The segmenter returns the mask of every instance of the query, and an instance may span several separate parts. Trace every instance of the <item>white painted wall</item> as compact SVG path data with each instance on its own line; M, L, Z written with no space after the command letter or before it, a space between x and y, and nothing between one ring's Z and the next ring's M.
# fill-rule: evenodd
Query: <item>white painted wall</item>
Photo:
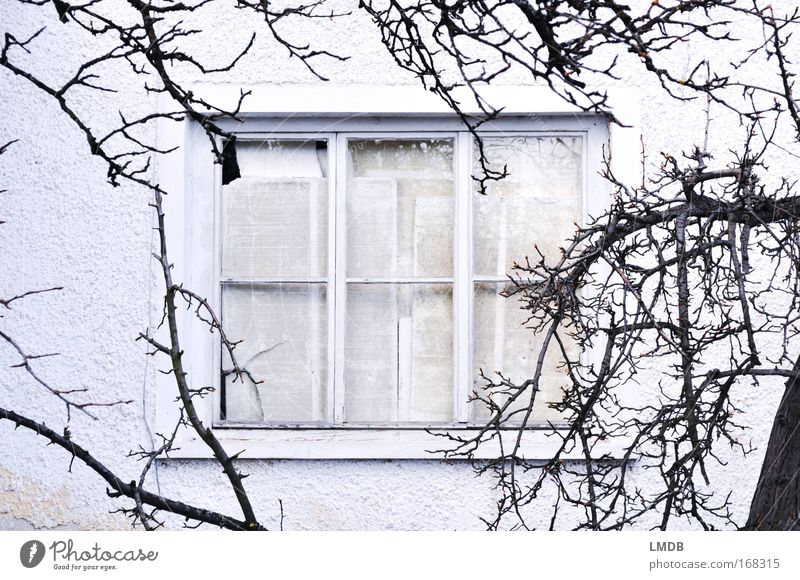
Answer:
M87 387L97 400L133 399L130 405L98 411L98 422L76 414L72 420L72 435L124 478L137 478L140 465L125 457L127 450L150 445L156 368L135 336L156 321L161 281L151 262L153 216L146 193L130 186L109 187L102 163L91 157L81 136L52 103L27 82L0 69L0 143L15 138L21 141L0 158L0 189L4 189L0 233L5 265L0 274L2 295L59 284L65 290L25 300L4 313L2 322L29 351L61 353L36 363L43 377L65 388ZM478 516L491 516L495 496L490 478L476 479L466 463L417 460L252 460L242 466L252 476L245 480L259 515L268 527L277 526L279 498L283 500L287 529L482 529ZM112 511L120 504L105 497L105 485L96 475L77 463L69 473L69 457L28 432L14 432L8 422L0 425L0 529L56 528L79 529L127 529L130 522ZM342 0L337 3L355 13L337 20L300 23L295 35L352 57L345 63L319 61L321 71L336 85L413 85L414 79L399 71L378 41L378 34L353 1ZM703 139L705 102L679 104L665 97L635 63L628 62L620 84L638 89L641 112L640 127L650 163L658 163L660 151L676 153ZM47 23L48 29L21 61L51 80L60 78L93 49L84 36L57 21L54 10L0 3L0 30L23 37ZM216 464L205 460L173 460L160 463L158 479L162 493L236 514L236 504ZM324 94L326 87L264 34L233 73L213 78L219 84L268 85L308 84ZM0 398L2 405L60 427L64 422L64 408L19 370L8 367L16 361L10 349L0 348ZM138 80L123 68L110 70L118 95L76 94L78 105L100 124L112 122L121 107L130 115L156 110L155 100L140 89ZM240 26L242 14L216 2L219 12L204 11L196 24L205 31L194 46L217 64L245 43L250 29ZM734 395L746 413L738 420L753 427L747 436L763 451L782 382L763 382L760 388L742 388ZM721 490L733 489L732 502L740 520L744 520L761 461L760 451L744 459L734 453L728 466L717 470L716 482ZM720 164L725 163L727 147L741 139L744 130L725 111L712 109L711 135ZM681 65L700 50L713 57L714 46L676 48L673 64ZM788 171L789 165L777 161L770 167L775 176ZM544 499L536 519L546 522L550 503ZM641 379L642 389L657 382L658 372ZM752 72L772 83L771 72L763 68ZM648 473L632 474L646 487ZM505 82L524 82L524 78L511 76ZM759 31L742 32L757 39Z

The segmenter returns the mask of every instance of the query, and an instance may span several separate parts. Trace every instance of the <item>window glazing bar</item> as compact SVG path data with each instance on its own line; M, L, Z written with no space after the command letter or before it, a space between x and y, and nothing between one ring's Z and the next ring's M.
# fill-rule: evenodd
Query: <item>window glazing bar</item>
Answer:
M231 285L246 286L251 285L256 286L265 285L288 284L325 284L330 280L326 277L311 277L307 278L299 277L287 277L285 278L264 278L242 279L225 279L221 280L221 284L226 285Z
M399 278L393 277L379 278L371 277L369 278L347 278L346 282L349 284L452 284L455 279L448 277L413 278Z

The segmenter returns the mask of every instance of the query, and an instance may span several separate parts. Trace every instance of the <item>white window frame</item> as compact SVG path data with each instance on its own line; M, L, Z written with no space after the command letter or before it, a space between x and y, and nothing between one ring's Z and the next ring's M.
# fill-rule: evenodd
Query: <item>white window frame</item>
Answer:
M230 452L251 458L343 459L348 458L417 459L442 457L442 453L431 453L453 445L431 433L450 431L465 436L476 427L468 423L467 396L472 388L472 300L473 294L471 224L473 185L471 173L458 166L460 160L472 159L472 139L455 116L429 94L410 87L336 87L320 96L321 88L291 87L254 89L241 125L225 120L225 127L246 138L314 138L339 133L328 145L332 159L344 160L331 147L340 147L346 138L426 137L441 133L454 138L454 248L453 295L454 371L454 425L283 425L251 425L220 421L217 395L194 400L200 415ZM163 121L159 128L159 148L180 148L160 159L156 169L159 181L170 194L165 200L170 257L175 264L174 279L208 297L218 309L220 302L220 209L221 168L213 163L208 139L197 124ZM604 155L611 158L612 168L619 177L636 182L639 152L635 92L619 89L612 97L628 127L609 125L604 118L575 111L555 100L545 88L505 88L489 101L505 106L504 115L481 133L534 136L582 135L584 154L582 221L607 209L610 198L609 184L599 175ZM219 386L221 357L218 338L189 312L181 318L185 369L196 384ZM335 276L337 264L342 264L344 228L335 229L335 205L344 203L344 195L330 195L328 277L338 286L328 295L344 301L344 275ZM176 418L175 389L171 377L161 375L156 382L156 426L165 431ZM546 458L557 443L543 430L529 429L523 435L521 452L528 458ZM343 304L328 300L330 360L343 361L343 325L333 317L343 315ZM181 432L173 458L212 457L204 443L188 430ZM329 396L343 387L343 364L329 370ZM233 97L229 87L216 87L203 94L209 101L220 102ZM490 458L499 452L499 442L481 445L474 456ZM328 180L332 192L337 189L336 179L346 179L341 167ZM331 419L341 419L343 397L338 397ZM621 447L617 442L596 452L617 455ZM598 353L588 352L588 360L594 360ZM509 437L516 437L516 431L508 431Z

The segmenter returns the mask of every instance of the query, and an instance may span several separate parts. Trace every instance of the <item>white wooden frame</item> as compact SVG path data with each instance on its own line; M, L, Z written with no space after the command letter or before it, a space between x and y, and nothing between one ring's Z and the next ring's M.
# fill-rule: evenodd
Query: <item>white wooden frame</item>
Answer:
M447 441L435 436L434 432L459 431L463 436L475 428L467 423L466 396L472 386L472 276L471 171L464 171L463 162L472 158L472 144L458 119L406 98L404 113L333 114L322 110L308 110L289 116L279 111L265 112L267 105L252 102L240 125L225 120L226 127L244 137L320 138L320 134L347 133L356 136L390 136L455 135L454 290L454 351L458 360L454 367L454 425L336 425L342 409L333 410L331 424L277 425L254 426L219 422L218 402L209 397L198 401L198 409L206 424L212 425L231 454L243 450L242 457L265 458L441 458L439 450L448 446ZM164 121L159 132L160 147L177 145L183 148L161 159L157 169L160 182L171 193L166 202L167 222L175 279L210 298L214 305L220 304L218 273L220 240L214 217L220 215L219 196L213 193L221 180L219 167L213 164L208 139L199 128L187 122L181 126ZM609 186L599 175L603 156L613 152L612 167L622 178L637 180L638 132L634 126L609 128L604 118L555 109L551 101L540 107L548 113L540 116L534 89L527 115L516 113L514 107L483 132L522 135L582 135L585 164L582 205L584 218L601 213L609 203ZM218 385L220 357L218 342L196 318L186 314L181 321L187 370L194 381L204 385ZM336 192L335 173L330 170L329 225L328 280L335 274L344 246L336 237L344 235L341 227L337 233L333 217L343 200ZM175 421L174 388L169 377L160 377L157 387L156 425L166 430ZM522 450L527 458L547 457L555 443L539 429L525 432ZM211 457L204 444L187 431L181 434L174 457ZM619 90L614 98L625 122L637 122L635 94ZM341 360L341 324L333 324L328 347L334 360ZM335 393L342 365L338 363L329 376L329 395ZM481 446L475 456L490 457L497 453L497 444ZM340 139L328 139L328 150L333 159L344 158L336 152ZM529 88L504 91L505 95L521 101L520 93L532 94ZM343 305L328 299L330 316L341 315ZM597 452L618 452L618 443ZM342 104L328 103L334 113L340 112ZM344 292L334 291L337 300L343 299ZM389 87L384 94L391 101Z

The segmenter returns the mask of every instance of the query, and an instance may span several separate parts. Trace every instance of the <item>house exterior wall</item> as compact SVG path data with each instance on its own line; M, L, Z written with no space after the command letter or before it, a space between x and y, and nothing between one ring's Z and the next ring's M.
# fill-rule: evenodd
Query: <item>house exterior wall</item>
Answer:
M2 292L14 293L60 285L63 290L34 297L3 312L3 323L30 352L58 352L59 356L42 359L35 364L46 379L66 388L87 388L96 401L131 400L129 404L96 410L97 422L73 410L72 436L127 480L137 479L141 465L125 454L155 440L157 361L148 355L137 334L158 322L162 282L152 260L154 218L146 192L126 184L113 188L106 183L104 164L90 155L84 138L54 104L25 80L0 69L4 106L0 108L0 142L19 139L0 159L0 188L9 190L3 194L0 237L6 264L0 273ZM246 460L247 488L266 527L277 527L282 500L287 530L483 529L479 516L491 516L497 494L489 477L475 478L472 467L462 461L418 460ZM114 511L120 503L106 497L104 481L77 462L69 472L70 456L4 421L0 429L0 529L128 529L129 521ZM214 83L247 86L303 85L323 94L332 86L414 85L416 80L399 70L381 44L375 28L354 2L337 2L353 14L333 20L298 21L291 34L351 58L346 62L320 60L320 72L331 80L321 83L264 33L232 73L213 76ZM638 126L651 165L657 165L661 151L677 154L703 139L706 102L701 99L679 104L669 98L632 58L622 64L620 85L634 90L640 111ZM763 381L760 387L741 388L733 395L743 414L739 422L753 427L746 435L759 450L746 457L721 450L729 465L715 468L715 487L732 491L731 504L740 522L746 517L775 408L781 394L781 381ZM4 1L0 7L0 30L26 36L45 24L49 27L32 48L33 55L18 57L50 79L60 78L92 50L84 35L58 22L55 12ZM206 459L161 461L155 474L161 493L236 515L238 508L217 464ZM64 406L17 368L13 351L0 347L0 392L4 406L56 426L64 423ZM157 111L156 98L142 91L140 80L122 68L110 71L118 94L98 96L76 90L74 102L99 124L112 123L120 107L131 115ZM220 63L246 43L250 33L241 25L242 13L220 8L198 13L195 25L203 30L194 47L211 62ZM729 112L712 107L710 136L720 163L728 158L727 147L742 141L743 130ZM710 45L679 47L668 56L678 66L699 51L714 52ZM545 496L532 513L534 523L547 527L551 502ZM655 368L633 388L644 391L653 390L662 374ZM647 490L650 473L634 469L631 475ZM526 77L509 75L503 82L524 85ZM776 176L789 166L778 161L770 168ZM745 38L758 38L759 30L744 30ZM754 70L772 83L771 70ZM181 527L181 520L169 519L169 526ZM638 166L640 158L623 161Z

